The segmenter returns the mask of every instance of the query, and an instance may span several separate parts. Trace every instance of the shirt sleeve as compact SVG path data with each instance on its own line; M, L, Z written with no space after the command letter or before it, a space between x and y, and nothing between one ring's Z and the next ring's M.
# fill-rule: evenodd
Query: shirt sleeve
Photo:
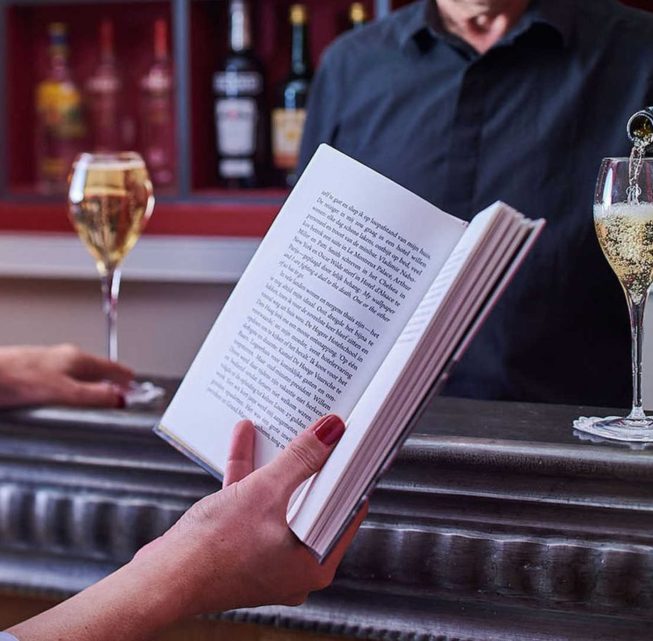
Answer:
M340 89L343 83L339 62L340 57L338 43L334 44L325 53L311 85L306 119L302 139L298 169L300 175L321 143L334 144L338 126L337 107L340 101L339 97Z
M12 635L6 632L0 632L0 641L18 641L18 639Z

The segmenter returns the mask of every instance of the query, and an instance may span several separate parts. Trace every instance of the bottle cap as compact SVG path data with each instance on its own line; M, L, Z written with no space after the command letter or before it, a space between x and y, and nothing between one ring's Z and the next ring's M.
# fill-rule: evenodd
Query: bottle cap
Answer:
M351 22L359 24L365 22L367 18L365 6L360 2L356 2L351 5L349 15Z
M307 9L305 5L301 4L295 4L290 7L290 22L295 25L300 24L306 24L308 16L307 15Z
M66 23L56 22L54 23L50 23L48 29L49 33L50 51L50 56L53 58L68 58L68 29Z
M60 35L66 36L68 30L66 24L61 22L55 22L49 24L49 32L51 36L62 36Z
M67 46L67 39L68 29L66 23L56 22L50 24L48 28L51 47L64 48Z

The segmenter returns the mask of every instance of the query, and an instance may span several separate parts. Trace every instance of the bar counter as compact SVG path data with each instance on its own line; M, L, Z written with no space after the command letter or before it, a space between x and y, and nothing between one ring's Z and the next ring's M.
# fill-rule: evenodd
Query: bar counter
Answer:
M237 611L182 624L160 639L284 639L323 639L337 637L410 641L553 641L651 640L653 617L653 451L581 440L572 434L571 421L579 415L605 415L604 409L438 398L430 404L396 461L372 496L369 515L342 565L333 587L313 595L301 608L269 607ZM46 408L3 412L0 421L0 627L87 586L130 558L139 547L168 528L194 500L219 488L217 482L150 432L161 411L95 411Z

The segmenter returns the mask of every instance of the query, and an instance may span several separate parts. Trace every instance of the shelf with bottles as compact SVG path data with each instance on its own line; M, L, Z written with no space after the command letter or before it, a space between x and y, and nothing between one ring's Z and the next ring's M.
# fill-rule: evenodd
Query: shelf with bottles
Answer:
M34 230L65 231L67 227L63 194L48 194L38 189L37 119L35 111L38 84L47 76L49 60L48 25L65 22L70 49L70 70L84 99L87 119L92 105L92 87L111 85L111 74L89 81L98 71L103 41L112 40L124 90L120 106L129 116L119 129L126 140L119 146L140 148L142 79L153 62L154 23L164 21L167 26L166 42L170 51L175 53L174 122L170 128L176 143L173 153L177 179L166 187L156 186L157 212L149 228L153 233L197 233L250 235L264 232L288 193L282 173L271 169L269 119L279 85L289 74L291 42L290 9L293 0L251 0L255 54L262 62L266 107L262 116L268 128L265 134L265 168L261 180L255 189L232 189L218 175L212 79L228 51L228 0L140 0L136 2L109 0L0 0L0 88L7 99L0 112L0 230ZM323 49L338 35L347 29L352 0L305 0L312 63L316 67ZM395 5L389 0L365 0L361 3L367 20L386 13ZM92 147L89 137L84 142L85 151ZM112 27L101 27L107 19Z
M9 4L5 10L7 61L20 61L6 66L6 196L24 197L31 192L35 198L49 194L55 199L59 196L70 159L79 151L133 148L141 151L152 168L162 193L176 194L175 175L176 155L174 147L175 114L163 107L161 98L167 91L166 104L174 106L169 28L172 16L169 1L135 3ZM166 155L165 167L160 161Z
M307 67L315 68L324 49L336 36L350 28L351 0L333 0L327 3L320 0L308 0L298 3L291 0L254 0L244 3L234 0L219 2L208 0L192 0L190 11L190 30L192 34L189 53L191 109L190 137L191 143L191 187L194 192L204 193L217 189L228 190L249 185L287 189L286 174L292 174L292 149L286 149L286 158L281 157L279 145L273 145L273 139L280 140L279 131L273 125L280 122L279 95L283 83L290 75L292 43L298 31L303 31ZM230 51L233 12L239 12L240 34L235 38L251 40L251 48L246 44L241 46L243 52ZM371 19L374 15L374 1L359 2L364 19ZM302 124L298 117L294 131L286 131L286 140L299 137L297 130ZM246 158L235 151L230 155L229 149L253 147ZM246 13L247 27L241 25L243 9ZM244 90L236 85L244 82ZM290 24L293 12L295 25ZM301 109L305 106L300 101L297 105ZM220 130L227 134L220 139ZM285 125L293 125L286 118Z

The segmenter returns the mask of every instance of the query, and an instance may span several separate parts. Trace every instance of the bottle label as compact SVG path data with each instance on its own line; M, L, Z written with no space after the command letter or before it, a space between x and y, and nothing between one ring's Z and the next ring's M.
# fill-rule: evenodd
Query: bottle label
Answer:
M215 114L218 152L222 156L250 156L255 153L256 145L256 134L258 118L258 112L256 101L250 98L228 98L217 100L215 104Z
M141 89L146 93L166 95L166 96L171 93L173 85L171 76L158 70L151 70L141 81Z
M263 92L263 80L261 74L257 72L242 72L228 71L214 74L213 83L213 88L216 93L231 96L249 95L254 96Z
M81 138L85 132L81 108L81 95L75 87L68 83L50 82L46 81L39 86L37 93L37 108L41 122L47 127L51 129L54 136L63 139L70 139Z
M273 133L272 140L274 164L279 169L293 170L297 165L302 135L306 117L306 109L275 109L272 115Z
M106 75L97 75L90 78L87 84L87 91L92 94L111 95L115 95L119 93L121 89L121 84L118 76L105 74Z
M222 177L227 178L248 178L254 175L254 165L252 161L248 159L222 159L219 164L219 172Z

